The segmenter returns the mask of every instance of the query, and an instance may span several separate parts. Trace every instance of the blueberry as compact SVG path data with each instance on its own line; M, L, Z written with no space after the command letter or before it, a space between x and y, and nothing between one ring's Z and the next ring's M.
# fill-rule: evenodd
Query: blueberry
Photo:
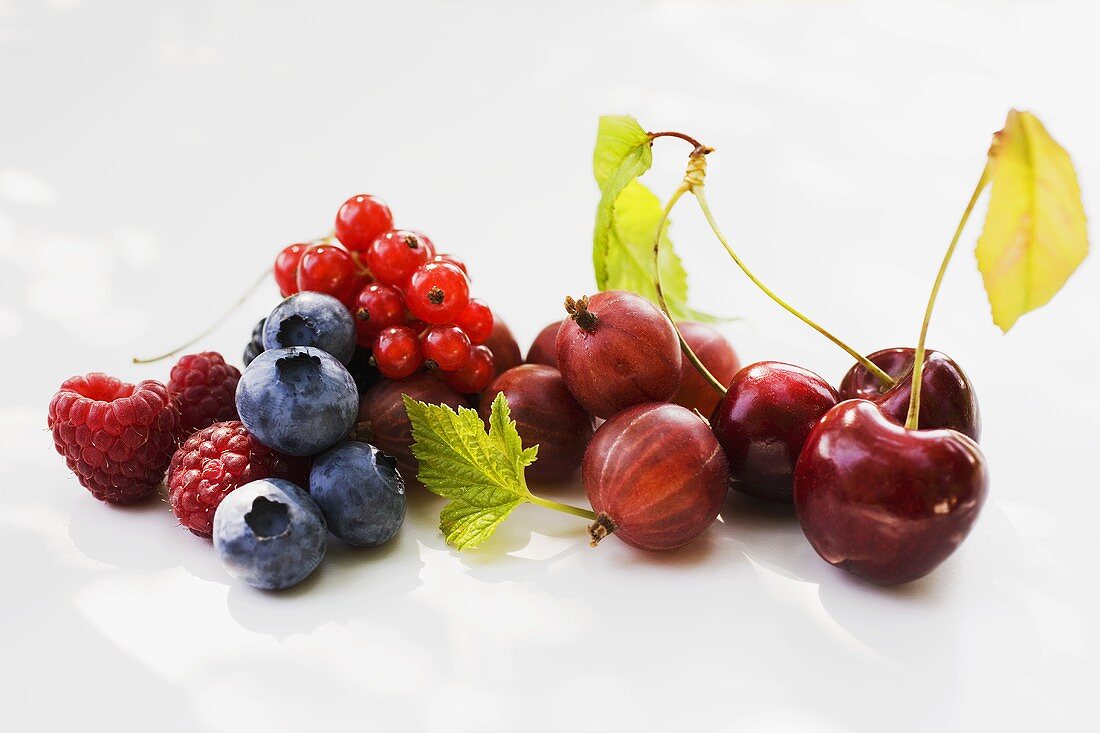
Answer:
M226 570L233 576L257 588L268 590L288 588L302 581L315 570L325 555L327 532L324 516L311 496L293 483L280 479L262 479L245 484L226 496L216 510L213 523L213 540L216 553Z
M265 350L263 343L263 334L266 318L259 321L253 328L251 339L244 351L243 360L246 367L261 353Z
M355 384L348 370L327 352L310 346L264 351L245 369L237 386L236 405L241 420L249 431L265 446L289 455L302 456L315 454L345 438L354 426L358 409L358 397Z
M266 319L263 335L263 342L266 349L283 348L295 346L309 346L321 349L331 354L342 363L347 364L354 354L356 343L356 329L354 321L347 307L333 296L317 292L305 291L290 296L277 306Z
M403 523L406 507L404 483L397 471L395 459L366 443L347 440L327 450L314 460L310 476L310 491L326 518L330 531L340 539L351 545L365 547L379 546L392 538Z

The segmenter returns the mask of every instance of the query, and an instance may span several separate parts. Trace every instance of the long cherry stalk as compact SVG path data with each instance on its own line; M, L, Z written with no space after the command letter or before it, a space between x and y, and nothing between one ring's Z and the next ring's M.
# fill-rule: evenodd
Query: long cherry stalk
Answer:
M923 369L926 352L925 348L926 338L936 300L947 269L966 224L981 194L988 183L990 174L990 167L988 161L962 215L939 268L927 303L915 352L910 399L905 426L908 429L917 429L919 425L919 416Z
M874 363L795 308L769 288L751 271L729 243L717 223L709 207L704 190L705 186L706 161L705 157L712 149L704 146L694 139L681 133L661 132L650 134L650 140L660 137L675 137L686 141L696 146L689 159L688 172L681 187L686 186L694 196L699 207L712 231L723 246L728 254L747 277L774 302L841 348L872 374L884 385L892 386L896 380Z
M696 151L692 153L684 180L670 198L663 210L658 225L653 248L654 268L654 283L660 307L673 325L680 343L681 350L708 384L721 395L726 395L727 388L710 372L687 342L670 311L665 298L661 280L660 249L668 219L680 198L691 190L695 179L693 169L699 165L698 160L703 160L708 150L697 144Z

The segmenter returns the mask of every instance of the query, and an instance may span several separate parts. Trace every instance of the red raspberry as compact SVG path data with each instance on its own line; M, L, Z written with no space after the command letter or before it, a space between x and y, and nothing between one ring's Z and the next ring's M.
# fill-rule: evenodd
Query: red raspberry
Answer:
M97 499L118 504L133 503L153 493L163 477L176 443L179 420L178 406L163 383L152 380L141 381L136 387L102 373L93 373L67 379L50 402L47 425L52 431L56 449L79 480Z
M309 457L292 457L274 451L256 441L240 421L218 422L190 436L172 457L167 480L169 501L173 511L183 526L198 536L210 537L215 510L225 496L242 485L263 478L283 478L303 488L307 487L310 462Z
M183 439L195 432L214 423L238 419L235 403L235 390L241 374L237 368L226 363L221 355L215 352L203 352L196 354L183 356L172 369L167 387L170 393L178 399L181 416L179 437Z

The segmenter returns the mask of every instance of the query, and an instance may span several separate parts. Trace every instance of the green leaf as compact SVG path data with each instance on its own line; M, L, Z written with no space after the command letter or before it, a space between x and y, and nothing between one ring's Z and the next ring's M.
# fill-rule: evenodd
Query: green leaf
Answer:
M524 450L505 397L501 392L492 404L488 433L476 411L460 407L457 412L445 405L429 405L404 396L406 410L412 424L413 452L419 463L418 478L430 491L451 500L440 513L440 528L448 543L459 549L475 548L485 542L517 506L532 500L524 476L524 469L537 459L537 445Z
M607 259L609 276L602 290L620 289L635 292L658 304L658 299L653 276L653 244L662 213L662 205L655 195L639 181L633 181L621 194L615 208L615 215L610 235L611 244ZM718 319L690 308L687 304L688 286L687 273L668 236L670 222L666 222L660 254L661 280L666 302L674 319L712 322Z
M597 285L602 290L606 289L609 272L606 260L611 246L611 233L614 220L616 202L625 188L652 166L651 142L647 133L632 116L606 115L600 118L593 158L593 172L602 194L597 209L593 246L593 261Z
M657 292L653 282L653 245L662 213L661 203L653 193L636 179L652 166L651 138L632 116L604 116L600 118L593 160L594 174L602 195L597 208L593 244L593 261L597 285L600 290L622 289L633 291L658 304ZM673 318L714 322L717 318L691 309L687 304L688 294L687 274L667 235L667 228L663 236L660 266L665 299Z
M989 209L975 252L990 303L994 323L1007 332L1020 316L1049 302L1088 254L1086 221L1075 171L1068 154L1048 133L1040 121L1030 113L1011 110L1008 115L1004 129L997 133L989 153L989 165L992 187Z

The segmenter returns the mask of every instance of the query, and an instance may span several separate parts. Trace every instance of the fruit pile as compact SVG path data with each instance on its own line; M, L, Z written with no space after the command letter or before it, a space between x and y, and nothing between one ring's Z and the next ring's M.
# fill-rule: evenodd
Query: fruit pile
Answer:
M405 516L405 483L397 467L400 459L411 477L410 427L404 413L390 410L406 391L444 404L465 404L466 396L483 391L495 375L498 361L505 368L520 357L513 338L482 301L470 298L465 264L455 256L437 254L429 238L415 232L394 229L390 210L377 198L355 195L340 207L333 236L309 245L290 245L277 256L273 273L284 300L256 325L244 354L244 373L213 352L185 355L172 367L167 385L151 380L133 386L98 372L65 381L50 403L48 422L57 449L83 485L99 500L126 505L151 496L164 481L169 505L181 525L199 537L212 538L215 550L230 573L261 589L285 588L306 578L323 559L328 532L352 546L378 546L395 536ZM396 459L367 440L390 448Z
M184 356L173 366L167 385L151 380L133 386L99 373L66 380L50 404L48 420L58 452L95 498L122 505L144 499L165 480L170 507L182 526L212 543L229 573L261 589L285 588L304 580L322 561L330 533L351 546L376 546L391 540L405 520L406 486L421 486L449 500L440 513L440 531L458 549L477 547L524 501L585 518L593 547L611 534L642 550L670 550L695 540L715 521L730 489L758 500L791 504L808 541L826 562L880 584L906 583L932 571L963 542L979 513L989 488L974 387L954 359L924 346L936 296L964 225L985 185L1009 177L995 189L978 254L997 323L1007 330L1017 317L1051 298L1087 252L1082 211L1069 159L1035 119L1013 112L988 155L987 165L937 274L916 347L889 348L863 356L766 288L728 244L709 210L703 188L708 148L680 132L647 133L630 117L603 118L594 160L602 197L597 214L595 267L600 293L563 300L567 317L542 329L524 358L508 327L481 300L471 299L467 266L416 231L394 228L390 208L373 196L353 196L340 207L332 236L283 249L274 262L274 277L284 299L254 328L241 372L212 351ZM744 274L774 302L848 352L857 361L836 388L808 369L774 360L742 365L731 343L686 305L686 278L678 259L663 257L669 215L682 195L692 194L715 235ZM636 179L652 162L651 145L659 137L676 137L694 145L682 183L664 207ZM592 509L575 507L532 493L527 480L549 491L579 474ZM1051 179L1065 195L1018 209L1023 197L998 198L998 191L1052 190ZM1048 230L1057 232L1058 258L1046 257L1032 238ZM1003 155L1015 159L1023 151L1036 158L1032 167L999 167ZM1019 278L1022 248L1044 266ZM652 256L652 283L636 276L646 256Z
M454 255L437 253L431 240L419 232L393 228L393 216L386 204L371 195L358 195L346 200L337 213L334 236L315 244L291 244L278 254L274 267L275 279L284 298L300 292L324 293L341 301L354 319L354 344L371 352L375 368L388 379L404 379L425 368L461 394L480 393L492 379L492 353L484 344L493 331L493 315L485 301L470 297L470 283L465 263Z

